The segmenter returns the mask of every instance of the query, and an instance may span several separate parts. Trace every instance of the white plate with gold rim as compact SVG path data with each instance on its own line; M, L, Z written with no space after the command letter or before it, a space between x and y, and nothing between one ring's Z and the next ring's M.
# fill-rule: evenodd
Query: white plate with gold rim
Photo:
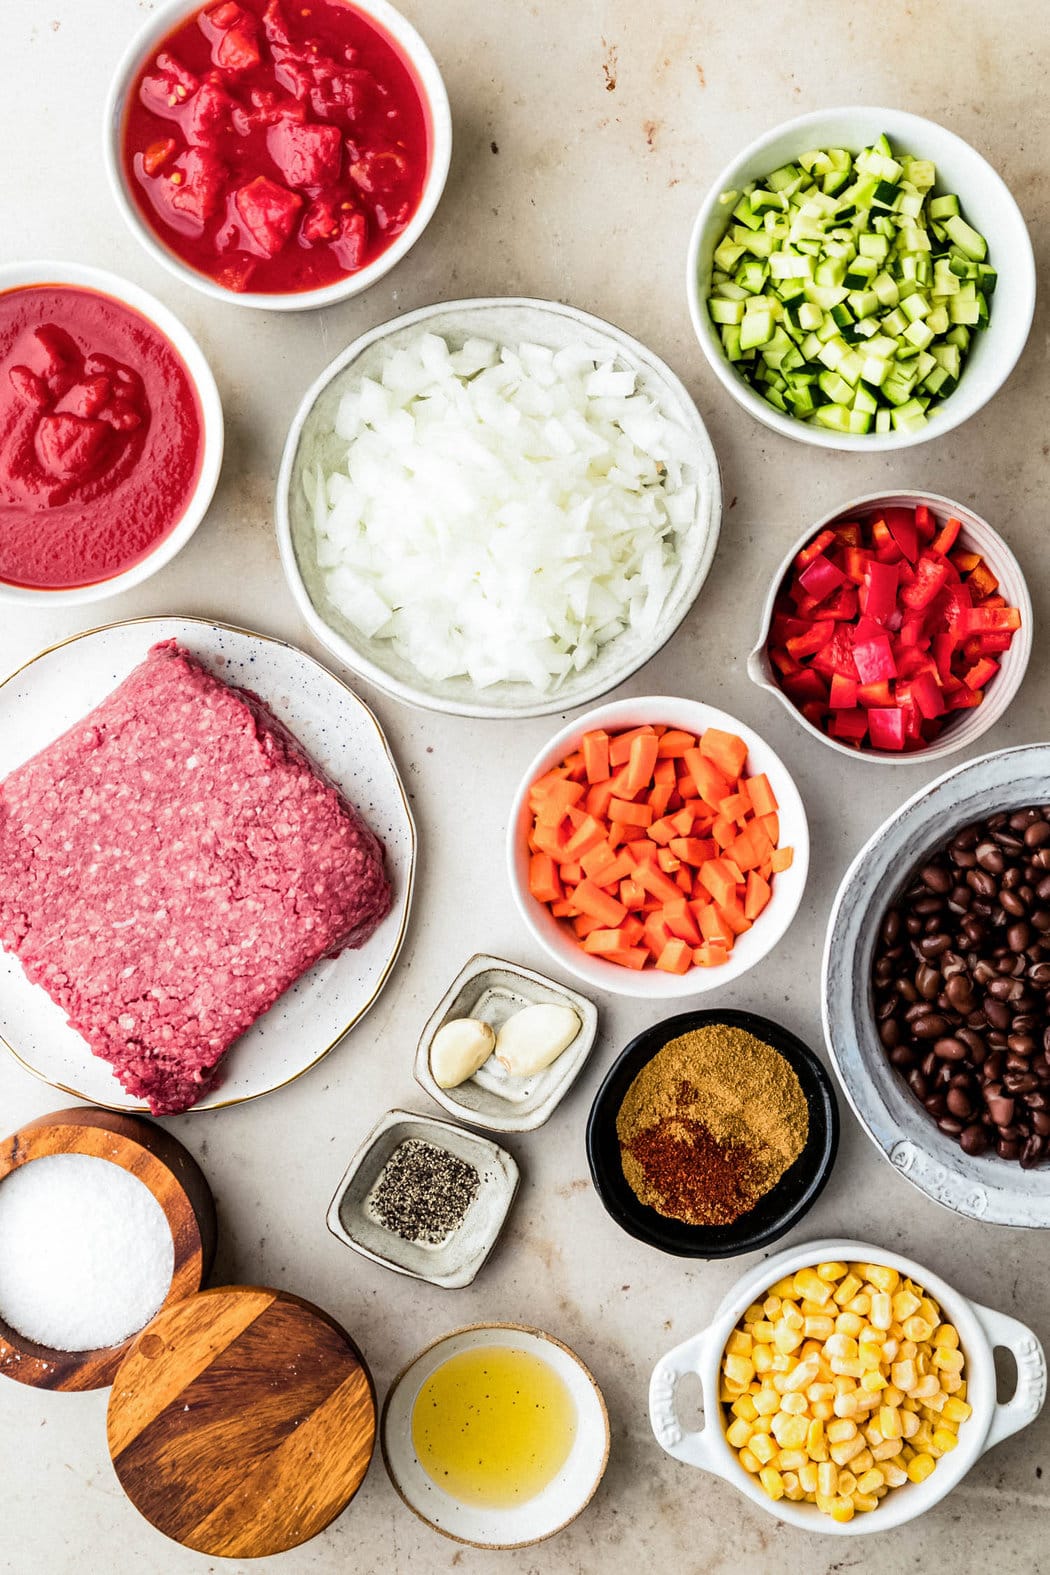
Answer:
M382 731L372 712L346 685L305 652L277 639L203 619L166 616L137 619L88 631L44 651L0 683L0 780L75 724L116 687L160 640L176 639L220 678L255 691L382 840L394 895L392 911L364 946L321 961L301 978L231 1047L220 1084L192 1108L215 1109L251 1100L286 1085L318 1063L375 1002L394 966L407 928L414 880L416 833L405 791ZM62 1091L111 1109L143 1111L147 1108L122 1089L107 1063L95 1056L46 992L28 981L15 957L0 950L0 1039L27 1070Z
M610 1451L610 1428L604 1398L593 1375L573 1350L546 1332L514 1323L478 1323L453 1331L422 1350L395 1379L384 1402L380 1431L383 1459L392 1484L404 1503L422 1520L448 1538L476 1547L503 1549L522 1547L551 1538L578 1517L591 1501L604 1475ZM575 1430L567 1458L552 1479L534 1496L509 1507L496 1508L460 1500L445 1492L423 1467L413 1441L413 1415L417 1397L429 1378L450 1358L482 1346L505 1347L525 1351L545 1362L565 1384L575 1408Z

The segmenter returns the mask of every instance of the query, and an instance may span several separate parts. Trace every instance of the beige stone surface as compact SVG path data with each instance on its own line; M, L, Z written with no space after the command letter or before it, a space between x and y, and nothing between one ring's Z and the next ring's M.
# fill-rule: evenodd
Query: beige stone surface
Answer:
M769 434L724 397L694 343L683 294L684 255L692 217L708 185L738 148L766 127L804 110L848 101L894 104L940 120L974 143L1006 177L1030 221L1041 267L1046 262L1048 109L1039 50L1047 13L1040 0L913 0L716 4L711 0L404 0L445 71L456 123L453 169L442 208L414 254L365 297L323 313L280 317L226 308L172 282L124 230L106 187L99 149L106 80L149 0L5 0L0 21L4 67L0 111L0 253L6 258L67 257L112 267L157 292L186 320L211 358L227 411L228 453L216 502L192 545L147 587L92 609L31 613L0 607L0 668L7 671L53 640L99 623L157 611L211 614L311 645L280 575L270 514L280 445L302 389L356 332L434 299L505 293L553 296L610 318L649 344L686 380L708 424L724 470L726 513L715 570L681 633L626 691L688 693L727 708L764 733L793 769L810 812L814 855L807 897L793 931L758 971L706 999L768 1012L819 1046L818 968L825 918L841 873L864 836L932 772L848 765L808 742L773 699L750 686L743 668L765 582L794 536L830 506L880 486L928 486L971 503L1009 536L1030 576L1041 630L1049 627L1044 547L1048 464L1045 303L1020 367L993 404L958 433L900 456L826 455ZM609 999L592 1063L547 1128L510 1142L525 1179L503 1243L472 1289L451 1293L411 1284L357 1258L326 1233L323 1213L352 1148L389 1104L427 1105L410 1072L415 1037L437 998L473 950L491 950L542 967L511 906L502 860L506 807L521 772L556 723L472 724L413 712L361 687L385 724L412 795L422 843L415 920L398 970L368 1021L322 1066L287 1090L253 1105L171 1122L210 1174L222 1221L218 1279L275 1283L320 1302L346 1323L368 1355L380 1391L418 1348L453 1326L487 1317L532 1321L570 1342L592 1366L607 1395L614 1435L609 1474L588 1514L551 1544L504 1556L456 1548L412 1519L375 1461L356 1504L322 1537L272 1567L297 1574L513 1570L518 1575L623 1575L644 1567L671 1575L949 1569L1017 1574L1047 1567L1050 1415L985 1458L953 1495L921 1523L861 1542L801 1536L753 1508L728 1485L669 1461L651 1438L644 1405L649 1370L662 1351L702 1326L747 1260L710 1266L672 1261L625 1238L605 1215L588 1182L582 1132L602 1070L651 1013ZM0 1396L0 1569L7 1575L175 1575L219 1567L163 1541L123 1499L104 1452L105 1395L47 1396L6 1383ZM792 1240L841 1232L871 1237L922 1259L973 1297L1018 1315L1048 1339L1049 1238L956 1220L892 1173L845 1110L840 1160L824 1197ZM987 748L1047 737L1048 664L1042 631L1025 688ZM65 1100L0 1058L0 1128L6 1131Z

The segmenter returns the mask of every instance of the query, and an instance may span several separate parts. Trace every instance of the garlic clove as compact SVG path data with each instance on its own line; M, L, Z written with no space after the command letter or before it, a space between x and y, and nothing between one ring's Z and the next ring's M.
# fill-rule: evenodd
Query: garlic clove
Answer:
M579 1014L571 1007L549 1003L541 1003L525 1007L506 1021L499 1031L495 1047L496 1058L511 1076L523 1077L535 1074L553 1063L577 1036L582 1026Z
M496 1036L489 1023L476 1019L465 1018L449 1020L437 1031L431 1044L429 1058L431 1071L438 1086L444 1089L454 1088L470 1078L491 1055L496 1043Z

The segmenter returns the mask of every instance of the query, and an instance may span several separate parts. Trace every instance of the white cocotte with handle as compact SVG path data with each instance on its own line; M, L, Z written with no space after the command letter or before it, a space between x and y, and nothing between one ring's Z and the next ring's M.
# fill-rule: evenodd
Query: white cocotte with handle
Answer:
M892 1529L922 1514L949 1493L983 1453L1035 1420L1044 1404L1047 1383L1044 1350L1034 1333L1017 1320L972 1302L921 1265L889 1250L859 1241L832 1239L801 1244L763 1261L736 1283L708 1328L674 1348L657 1365L650 1380L650 1421L658 1442L673 1458L723 1477L770 1514L800 1529L832 1535L858 1535ZM834 1260L883 1264L895 1268L926 1288L958 1330L966 1362L967 1398L973 1414L960 1425L957 1448L939 1459L935 1471L922 1483L908 1483L889 1492L874 1512L859 1514L850 1522L838 1523L811 1504L769 1499L757 1479L744 1470L725 1437L718 1395L719 1368L725 1344L744 1311L776 1281L807 1266ZM705 1424L700 1431L687 1431L678 1419L674 1395L680 1378L696 1374L702 1386ZM1017 1383L1013 1397L1004 1403L997 1402L994 1348L1008 1348L1017 1363Z

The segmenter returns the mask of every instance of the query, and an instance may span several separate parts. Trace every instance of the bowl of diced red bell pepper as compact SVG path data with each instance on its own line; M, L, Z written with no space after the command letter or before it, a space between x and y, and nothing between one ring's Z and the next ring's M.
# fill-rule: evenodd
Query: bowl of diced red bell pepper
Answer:
M513 895L531 934L561 966L588 984L617 994L658 999L695 995L736 979L764 957L789 928L801 900L808 867L809 833L799 792L780 759L758 735L726 713L691 699L663 696L619 701L597 708L560 731L533 762L522 781L508 823L508 862Z
M839 751L881 763L941 758L974 742L1001 717L1022 683L1032 647L1032 605L1021 567L1001 536L970 508L934 493L868 494L827 515L792 549L777 574L765 606L761 637L747 664L751 680L775 693L807 730Z

